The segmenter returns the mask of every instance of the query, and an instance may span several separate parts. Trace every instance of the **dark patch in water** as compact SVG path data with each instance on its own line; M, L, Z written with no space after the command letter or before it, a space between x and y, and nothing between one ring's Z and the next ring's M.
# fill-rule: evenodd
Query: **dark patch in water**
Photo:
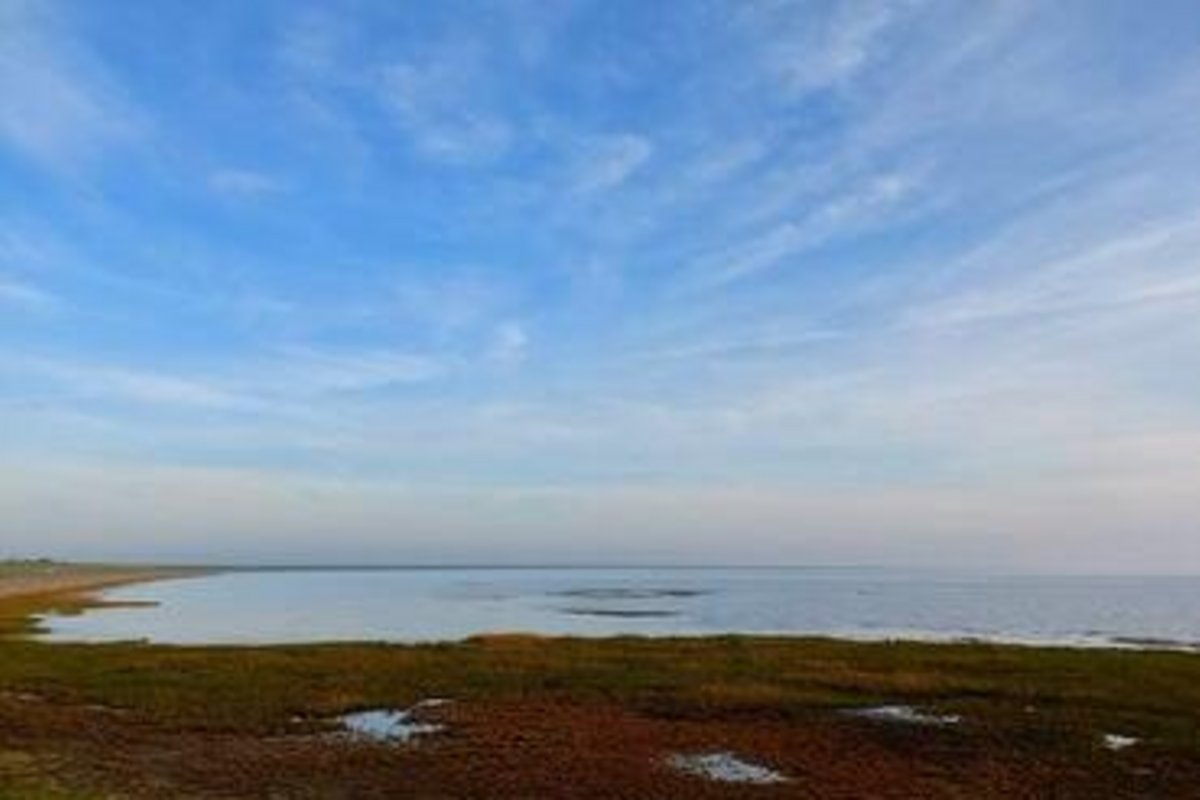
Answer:
M584 607L571 607L559 609L560 613L578 616L587 616L621 618L663 618L679 616L679 612L670 610L652 609L589 608Z
M637 600L675 598L688 598L702 596L710 594L711 590L678 588L581 588L552 593L557 596L591 599L596 600Z

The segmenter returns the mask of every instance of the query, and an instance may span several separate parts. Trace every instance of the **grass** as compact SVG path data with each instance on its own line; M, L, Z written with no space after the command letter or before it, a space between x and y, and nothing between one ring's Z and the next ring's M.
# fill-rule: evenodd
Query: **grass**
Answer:
M0 642L0 687L62 702L123 707L181 726L267 733L284 727L293 715L324 716L359 707L405 704L425 696L486 697L549 696L559 700L612 702L671 717L754 714L790 717L815 709L897 701L953 709L988 707L1009 712L1032 705L1062 718L1109 728L1134 727L1176 747L1200 751L1200 659L1189 654L904 643L851 643L837 640L748 638L588 640L484 637L457 644L410 646L358 645L245 648L175 648L132 645L47 645L25 641Z

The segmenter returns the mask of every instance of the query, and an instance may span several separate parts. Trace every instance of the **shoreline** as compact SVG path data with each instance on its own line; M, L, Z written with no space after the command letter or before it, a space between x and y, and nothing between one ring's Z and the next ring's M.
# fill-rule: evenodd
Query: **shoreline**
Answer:
M16 638L31 639L43 631L38 616L51 612L75 614L109 605L98 595L105 590L129 585L212 574L219 571L211 568L145 565L141 566L109 564L62 562L2 562L0 566L0 641Z
M0 602L92 592L117 586L212 574L219 570L205 567L141 566L63 562L40 563L19 562L11 564L0 564Z
M98 593L109 587L222 572L219 568L34 563L0 565L0 796L146 800L212 796L251 800L285 797L410 797L519 798L561 796L565 784L573 797L792 797L800 780L817 796L901 798L1111 797L1193 797L1200 776L1200 658L1190 653L1145 649L1048 647L981 642L857 641L850 638L745 636L596 638L500 634L436 643L363 642L229 645L44 642L36 636L41 613L75 613L108 604ZM347 733L341 720L363 717L402 721L426 732L413 741L371 742ZM715 763L767 770L788 780L751 786L722 784L680 766Z
M1156 636L1080 634L1049 638L1016 633L987 635L972 631L924 631L908 628L867 632L852 630L683 630L659 633L638 631L580 632L499 629L474 631L458 637L424 638L353 636L278 639L242 637L205 640L182 638L144 639L146 644L177 647L207 647L266 648L372 644L403 647L459 644L474 638L517 636L550 640L575 638L593 640L632 638L676 640L701 640L735 638L746 640L824 640L851 644L896 643L942 646L968 646L1089 651L1160 652L1200 655L1200 642ZM338 571L345 568L309 567L211 566L62 562L0 562L0 637L16 622L19 634L34 635L41 633L35 617L48 612L75 614L124 604L103 599L103 591L129 585L232 573ZM100 645L114 640L81 638L45 641L49 644ZM397 567L374 567L370 571L393 571Z

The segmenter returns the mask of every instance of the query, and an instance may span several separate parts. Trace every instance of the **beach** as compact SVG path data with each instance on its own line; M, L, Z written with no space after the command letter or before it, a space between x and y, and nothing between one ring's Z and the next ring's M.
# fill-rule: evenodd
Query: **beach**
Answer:
M189 577L212 573L212 569L182 566L132 565L87 563L66 563L40 560L0 562L0 635L27 635L41 631L37 616L44 613L71 614L83 609L110 605L98 597L96 593L117 587L166 579Z
M35 561L23 562L0 562L0 600L93 591L128 584L201 574L208 570L186 567L109 565L105 564L73 564Z

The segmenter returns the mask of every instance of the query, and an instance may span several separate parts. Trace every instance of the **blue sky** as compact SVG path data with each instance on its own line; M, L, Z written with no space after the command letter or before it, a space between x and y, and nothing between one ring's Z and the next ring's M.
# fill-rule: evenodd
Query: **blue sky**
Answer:
M1190 0L730 2L68 2L0 0L0 513L4 550L90 557L438 561L648 561L944 564L1046 569L1200 570L1200 7Z

